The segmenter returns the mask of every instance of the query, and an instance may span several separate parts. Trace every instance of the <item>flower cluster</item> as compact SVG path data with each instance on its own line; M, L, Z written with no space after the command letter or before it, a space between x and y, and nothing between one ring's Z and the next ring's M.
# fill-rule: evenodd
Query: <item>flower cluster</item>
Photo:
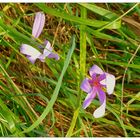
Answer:
M89 73L91 77L89 78L85 78L82 83L81 85L81 89L87 93L87 95L83 104L83 108L85 109L90 105L92 101L96 96L97 95L99 99L101 106L94 111L93 116L96 118L102 117L105 113L106 101L106 96L105 92L109 93L107 94L112 94L114 90L115 83L115 79L114 75L108 74L110 73L103 72L103 70L96 65L94 65L90 68Z
M40 61L44 62L46 57L51 58L55 58L57 61L59 58L59 56L55 53L52 52L53 48L51 46L50 42L46 40L44 42L45 48L44 48L40 46L37 47L41 50L39 52L38 50L31 46L27 44L22 44L20 48L20 52L23 54L25 54L29 61L34 64L36 60L36 59L40 59ZM32 35L34 38L38 38L40 35L43 29L45 22L45 15L41 12L37 12L35 16L35 18L32 30ZM40 52L41 51L42 51L42 53Z
M114 90L115 83L115 79L114 75L104 72L103 70L96 65L94 65L89 69L90 78L85 78L82 83L81 85L81 89L87 93L87 95L85 99L83 104L83 108L85 109L90 105L92 101L96 96L97 95L99 99L101 106L94 111L93 116L96 118L102 117L105 113L106 101L106 96L105 92L109 93L107 94L112 94ZM20 52L26 56L30 62L34 64L36 60L36 59L40 59L40 61L44 62L46 57L51 58L55 58L57 61L59 58L59 56L55 53L52 52L53 50L49 41L45 40L44 42L45 48L41 47L43 46L38 46L39 51L33 47L27 44L22 44L20 50ZM34 22L32 30L32 35L34 38L38 38L40 35L43 29L45 22L45 15L41 12L37 12L39 13L36 13ZM42 53L40 52L41 50L42 52Z

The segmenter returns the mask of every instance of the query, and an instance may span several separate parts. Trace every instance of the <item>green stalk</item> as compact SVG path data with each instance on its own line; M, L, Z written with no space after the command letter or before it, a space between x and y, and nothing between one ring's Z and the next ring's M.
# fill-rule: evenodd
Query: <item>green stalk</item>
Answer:
M84 77L86 71L85 67L86 69L86 34L85 30L86 26L85 25L81 25L80 28L80 75L81 73L80 78L80 82L81 82ZM79 93L78 97L77 108L74 112L74 113L70 127L66 135L66 137L71 137L73 133L73 131L75 127L77 119L79 114L79 110L81 106L81 99L82 91L80 89L80 84L79 82L78 85L78 89ZM85 19L87 15L87 11L86 8L82 7L81 8L81 18Z

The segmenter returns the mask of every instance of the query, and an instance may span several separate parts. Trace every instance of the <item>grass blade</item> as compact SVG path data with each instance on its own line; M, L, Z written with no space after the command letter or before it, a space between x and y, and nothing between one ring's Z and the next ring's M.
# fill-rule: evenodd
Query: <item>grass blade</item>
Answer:
M80 28L80 70L81 76L80 74L81 79L80 81L82 80L85 74L86 70L85 67L86 69L86 32L83 30L87 27L85 25L81 25ZM80 82L78 85L79 94L78 95L78 104L77 102L78 107L77 108L74 112L74 113L70 127L66 135L66 137L68 137L72 136L73 130L75 126L79 113L79 109L81 105L81 97L82 91L80 89ZM81 17L84 19L86 19L87 13L86 8L82 7L81 8Z
M80 24L96 27L98 28L106 25L110 22L106 21L99 21L94 19L90 20L92 19L86 19L85 21L85 19L74 16L68 14L63 12L63 13L51 8L50 8L43 3L39 3L35 4L36 6L40 8L40 9L46 13L50 14L57 17L60 17L67 20L75 22ZM114 22L112 25L108 26L107 25L107 29L115 29L120 28L120 22L118 25L118 22Z

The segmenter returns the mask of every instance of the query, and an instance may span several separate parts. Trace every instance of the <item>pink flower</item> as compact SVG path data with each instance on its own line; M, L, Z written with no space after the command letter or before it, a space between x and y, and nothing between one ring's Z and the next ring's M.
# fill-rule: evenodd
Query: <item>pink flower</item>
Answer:
M94 111L93 116L96 118L102 117L105 113L106 101L106 97L105 90L108 94L112 94L114 90L115 84L115 79L114 75L101 71L103 70L96 65L94 65L90 68L89 73L91 77L89 80L89 78L85 78L82 83L81 85L81 89L86 92L88 93L85 99L83 104L83 108L85 109L90 105L92 101L96 96L97 95L99 99L101 106Z
M38 47L42 52L42 53L33 47L27 44L22 44L20 50L21 53L26 55L26 56L30 62L34 64L36 60L36 59L40 59L40 61L44 62L46 57L51 58L55 58L57 61L59 58L59 56L51 51L54 49L52 48L50 42L48 41L46 41L44 42L45 48L43 48L39 46ZM37 12L35 18L32 31L32 35L34 38L38 38L40 35L43 29L45 22L45 16L42 12L38 12L38 14Z

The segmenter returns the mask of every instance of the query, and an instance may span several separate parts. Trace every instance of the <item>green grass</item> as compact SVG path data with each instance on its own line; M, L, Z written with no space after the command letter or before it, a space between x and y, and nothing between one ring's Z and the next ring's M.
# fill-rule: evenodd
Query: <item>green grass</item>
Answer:
M98 4L94 3L51 3L47 4L43 3L28 4L20 3L0 3L0 14L0 98L0 137L8 137L74 137L140 137L140 120L139 116L140 112L140 77L140 52L139 48L140 40L139 25L140 7L138 3L105 3ZM85 111L82 107L83 102L87 94L80 89L80 85L83 79L88 76L89 69L93 64L97 64L105 71L113 74L116 78L115 92L111 95L107 95L107 103L105 116L97 119L93 117L93 112L100 104L97 97ZM44 38L53 43L54 50L59 54L61 60L47 59L43 63L38 60L35 64L31 64L26 57L19 52L21 43L26 43L31 45L36 48L39 45L43 45ZM31 38L31 32L35 13L39 11L44 11L46 18L45 26L39 39L33 41Z

